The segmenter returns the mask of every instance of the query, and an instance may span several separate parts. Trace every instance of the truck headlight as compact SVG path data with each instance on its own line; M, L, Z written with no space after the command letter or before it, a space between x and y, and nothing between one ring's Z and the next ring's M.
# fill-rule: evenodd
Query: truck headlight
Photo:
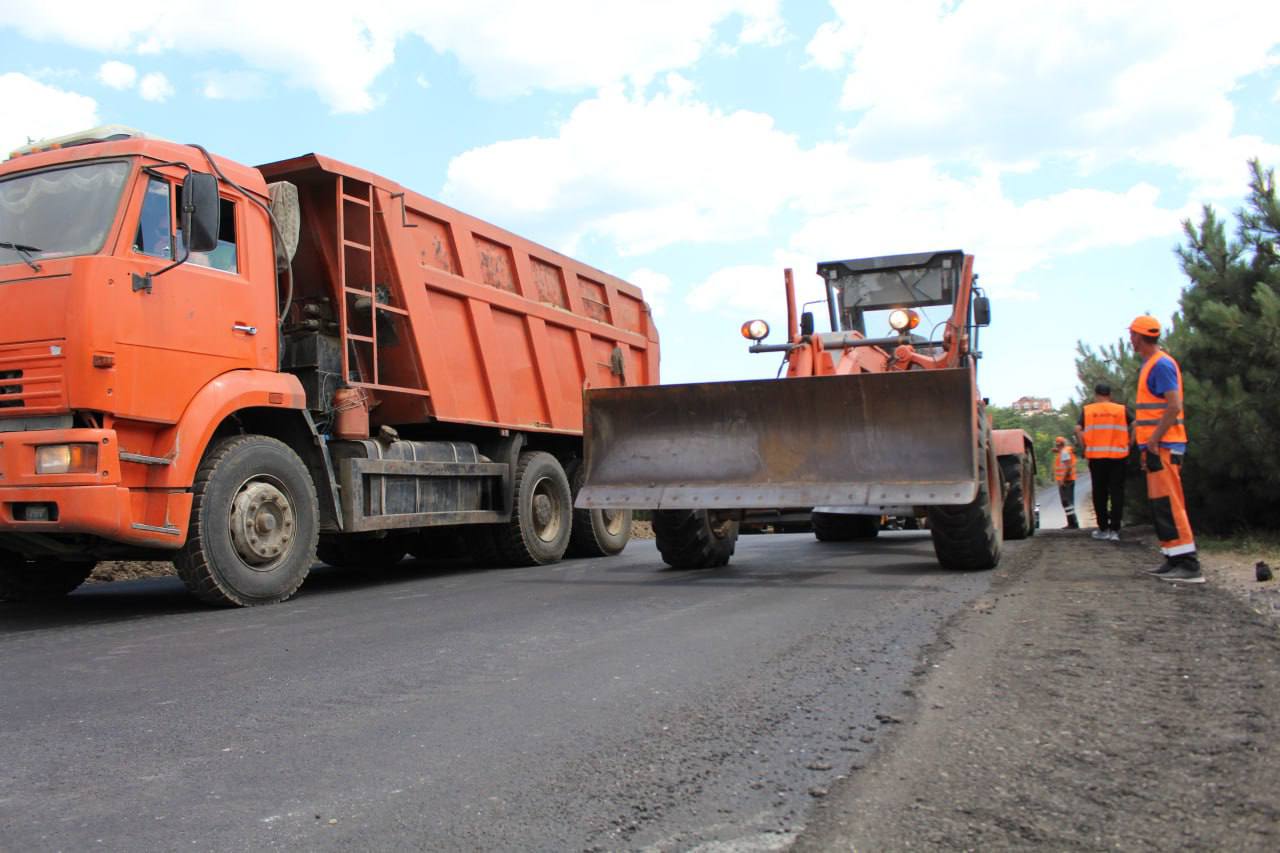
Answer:
M74 444L50 445L36 447L35 473L44 475L94 472L97 468L98 454L97 445L92 443L78 443Z

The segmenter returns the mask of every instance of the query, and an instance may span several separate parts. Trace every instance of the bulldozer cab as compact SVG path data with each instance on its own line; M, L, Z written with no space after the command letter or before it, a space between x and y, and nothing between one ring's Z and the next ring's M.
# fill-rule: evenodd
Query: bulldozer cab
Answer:
M818 272L826 286L833 331L852 331L872 338L893 334L888 317L895 309L913 309L921 315L921 332L911 334L913 338L921 337L949 319L961 289L964 260L963 252L956 250L826 262L818 264Z

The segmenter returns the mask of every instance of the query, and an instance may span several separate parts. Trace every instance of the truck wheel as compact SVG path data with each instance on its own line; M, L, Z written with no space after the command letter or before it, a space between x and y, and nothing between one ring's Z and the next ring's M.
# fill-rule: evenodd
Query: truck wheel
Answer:
M699 569L725 566L734 552L739 532L739 520L713 518L706 510L661 510L654 513L653 524L657 547L664 561L674 569Z
M193 488L194 497L187 542L173 560L178 574L193 595L210 604L250 606L274 603L289 599L304 581L315 558L318 534L318 506L316 492L305 464L286 444L265 436L249 435L226 438L210 448L197 471Z
M1003 507L1004 536L1005 540L1021 540L1033 535L1035 530L1034 513L1034 483L1032 479L1032 468L1027 453L1018 456L1008 455L999 457L1000 469L1008 488Z
M403 560L408 552L407 536L390 535L382 538L357 538L349 536L327 537L321 539L317 547L317 556L319 560L329 565L341 568L373 572L393 566Z
M631 536L632 511L612 509L574 509L570 542L567 554L576 557L599 557L616 555L624 549ZM581 460L573 460L566 471L571 487L571 495L574 503L585 481L585 466Z
M997 501L1000 494L998 463L993 453L989 427L983 430L977 477L979 486L976 498L969 504L961 506L934 506L928 508L929 525L936 555L943 568L954 570L984 570L994 568L999 561L1002 543L1002 536L997 521L1000 511Z
M873 539L879 534L880 516L862 515L850 515L834 513L814 512L811 515L814 535L819 541L830 542L838 542Z
M539 451L521 452L515 474L515 489L512 519L505 524L494 526L493 542L501 564L515 567L550 564L562 558L569 543L573 517L570 487L564 471L557 459L549 453Z
M93 560L63 561L51 557L31 559L0 550L0 601L22 602L45 601L63 597L78 587L88 578L96 564Z

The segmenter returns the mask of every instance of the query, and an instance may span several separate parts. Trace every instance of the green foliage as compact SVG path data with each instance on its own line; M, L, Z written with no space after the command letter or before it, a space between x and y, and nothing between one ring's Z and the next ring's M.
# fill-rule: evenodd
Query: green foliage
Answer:
M1211 531L1228 532L1244 528L1273 529L1280 525L1280 443L1275 432L1280 426L1280 262L1276 251L1280 233L1280 207L1273 170L1264 170L1256 159L1250 162L1250 191L1245 208L1237 212L1236 238L1227 239L1225 224L1207 207L1199 226L1184 222L1187 244L1177 251L1191 284L1182 295L1182 316L1169 340L1170 351L1178 358L1184 372L1187 428L1192 443L1185 470L1188 505L1197 521Z
M1072 440L1077 416L1062 410L1049 413L1029 415L1025 416L1011 408L988 406L994 429L1022 429L1032 437L1037 463L1037 481L1042 484L1053 482L1054 462L1052 452L1055 437L1060 435Z
M1226 224L1209 206L1204 207L1199 225L1184 221L1185 244L1176 250L1189 282L1163 345L1180 363L1184 380L1184 413L1190 445L1183 471L1188 507L1195 527L1220 534L1246 530L1273 530L1280 526L1280 445L1276 433L1280 420L1280 268L1277 243L1280 238L1280 211L1274 174L1255 160L1249 162L1251 177L1247 206L1236 213L1236 237L1228 238ZM1091 399L1093 383L1101 379L1111 383L1116 398L1132 405L1140 363L1125 341L1095 350L1083 342L1078 345L1077 370L1082 401Z

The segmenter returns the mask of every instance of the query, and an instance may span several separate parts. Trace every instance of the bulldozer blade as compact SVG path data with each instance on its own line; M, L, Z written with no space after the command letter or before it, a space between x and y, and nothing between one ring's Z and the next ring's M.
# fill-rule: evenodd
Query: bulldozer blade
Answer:
M977 495L976 389L969 369L952 369L587 390L585 394L585 482L576 504L583 508L686 508L719 510L826 506L909 505L959 505L971 502Z

